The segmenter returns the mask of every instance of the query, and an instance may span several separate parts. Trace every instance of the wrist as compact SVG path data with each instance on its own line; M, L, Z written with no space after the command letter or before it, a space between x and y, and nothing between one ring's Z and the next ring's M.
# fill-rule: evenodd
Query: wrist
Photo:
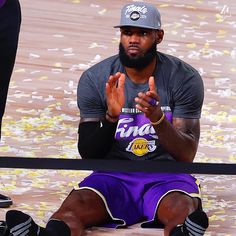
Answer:
M109 113L107 110L106 115L106 120L108 120L110 122L114 123L118 121L119 120L119 116L114 116L110 114Z
M165 118L165 114L166 113L162 112L162 116L156 121L154 122L150 121L150 123L154 126L156 126L162 123Z

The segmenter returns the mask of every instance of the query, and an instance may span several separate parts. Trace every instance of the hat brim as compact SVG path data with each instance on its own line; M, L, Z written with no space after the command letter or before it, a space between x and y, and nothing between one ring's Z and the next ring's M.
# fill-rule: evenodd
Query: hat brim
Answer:
M141 28L151 29L160 30L160 28L157 28L144 25L139 25L129 24L126 24L122 25L117 25L112 28L130 27L134 27Z

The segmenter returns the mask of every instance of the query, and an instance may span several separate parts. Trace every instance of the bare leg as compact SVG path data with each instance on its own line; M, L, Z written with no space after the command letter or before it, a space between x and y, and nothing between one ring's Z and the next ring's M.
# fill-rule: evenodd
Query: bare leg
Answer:
M51 218L61 220L65 222L70 228L71 232L71 236L77 236L82 235L84 229L90 226L94 226L100 224L105 223L111 220L111 219L105 207L103 200L94 192L90 190L84 189L79 190L73 190L70 194L64 201L58 211L53 214Z
M175 226L179 224L183 224L183 223L187 216L193 212L198 208L199 200L196 198L192 198L185 194L178 192L174 192L169 194L163 198L158 209L157 216L160 221L165 225L164 232L164 236L168 236L170 232Z

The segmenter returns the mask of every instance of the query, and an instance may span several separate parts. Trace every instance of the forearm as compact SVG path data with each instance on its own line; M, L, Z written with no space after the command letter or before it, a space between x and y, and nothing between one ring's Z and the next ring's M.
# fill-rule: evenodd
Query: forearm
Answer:
M192 162L195 156L197 151L199 135L195 135L193 134L195 133L190 130L181 130L181 128L177 128L179 124L175 124L175 127L165 118L161 123L157 125L153 125L154 128L159 139L160 144L168 153L174 157L176 161L191 162ZM199 130L199 123L196 119L196 124L193 125L194 129Z
M109 151L114 140L114 136L117 124L117 122L115 123L109 122L106 120L98 122L84 122L79 125L79 132L78 149L80 154L82 158L89 159L101 158L105 158L105 157Z

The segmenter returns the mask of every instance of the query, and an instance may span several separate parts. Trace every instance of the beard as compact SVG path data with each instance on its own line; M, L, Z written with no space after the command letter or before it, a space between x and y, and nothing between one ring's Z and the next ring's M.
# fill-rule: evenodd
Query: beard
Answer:
M156 43L155 41L148 51L143 53L143 55L138 56L134 57L130 56L126 53L124 48L122 44L120 42L119 47L119 57L122 64L126 67L138 69L142 69L149 65L153 60L156 56L156 50L157 52Z

